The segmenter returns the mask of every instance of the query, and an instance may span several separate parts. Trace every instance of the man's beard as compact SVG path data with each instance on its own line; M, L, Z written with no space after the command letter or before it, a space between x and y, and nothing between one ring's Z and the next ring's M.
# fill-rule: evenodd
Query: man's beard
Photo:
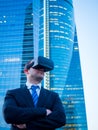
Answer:
M43 79L43 77L39 76L40 77L35 77L35 80L39 82L41 82Z
M43 80L43 76L32 76L32 77L35 81L40 82Z

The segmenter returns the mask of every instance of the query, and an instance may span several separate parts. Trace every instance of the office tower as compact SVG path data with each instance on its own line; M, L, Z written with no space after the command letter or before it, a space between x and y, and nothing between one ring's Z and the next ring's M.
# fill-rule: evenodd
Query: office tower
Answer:
M65 108L67 117L67 122L68 122L65 128L65 130L70 129L76 130L80 129L83 130L87 130L87 124L86 115L84 94L83 87L82 75L81 68L79 52L78 42L77 37L77 33L75 29L74 40L73 48L72 55L72 56L68 72L66 82L65 87L62 94L62 100L65 105L64 104Z
M59 1L61 0L45 0L42 4L42 0L41 2L40 9L40 13L39 42L39 54L50 58L53 59L55 66L54 70L47 74L46 75L44 86L59 93L60 96L64 105L67 117L67 125L62 128L60 128L60 130L64 129L69 130L67 129L80 130L87 130L86 112L85 108L85 104L83 86L82 76L81 69L78 44L77 38L77 34L75 26L74 13L72 1L65 0Z
M5 0L1 0L0 3L0 130L2 129L5 130L9 130L9 125L7 125L4 121L2 113L2 108L4 97L5 94L8 89L12 89L17 88L21 86L21 72L23 67L22 67L24 59L24 57L27 58L22 54L26 53L26 47L24 51L23 47L26 46L26 40L30 41L31 39L32 38L28 36L28 38L25 30L27 29L26 26L30 26L25 24L27 19L25 13L26 15L26 8L32 3L30 0L26 1L27 0L21 1ZM28 25L30 23L31 19L29 19L28 21ZM33 54L33 47L32 48L32 56ZM28 27L28 31L30 28L31 27ZM29 45L30 47L30 42L29 41ZM32 41L32 46L33 46L33 42ZM27 49L29 53L28 47ZM28 56L28 60L29 58L30 56ZM30 10L32 10L31 7ZM31 34L28 32L27 32L27 33ZM25 42L25 46L24 44ZM29 54L31 55L31 53ZM23 57L23 61L22 59ZM32 27L32 24L31 25Z
M78 44L76 31L75 27L74 12L72 0L30 0L26 1L26 0L22 1L2 0L0 7L0 36L1 34L0 41L0 47L1 51L0 56L0 85L1 83L0 92L0 102L2 107L3 102L3 98L5 94L6 90L18 87L23 86L25 82L25 76L23 73L24 64L34 56L35 58L38 54L50 58L54 61L55 66L54 70L49 73L46 73L45 78L44 84L45 88L51 89L59 94L61 98L66 112L67 118L67 124L63 127L58 130L87 130L86 114L85 107L85 103L83 89L83 85L81 69L80 61ZM0 120L1 120L0 125L0 129L7 130L9 126L5 124L1 115ZM1 106L0 108L0 115L1 113Z
M28 62L29 62L30 59L31 61L34 54L34 50L33 35L33 15L32 11L33 13L33 8L32 3L30 3L25 10L25 14L24 25L23 40L23 44L22 57L22 63L21 76L21 80L19 81L21 81L20 85L22 86L20 87L24 86L24 85L26 81L26 76L24 74L24 70L23 72L25 64Z

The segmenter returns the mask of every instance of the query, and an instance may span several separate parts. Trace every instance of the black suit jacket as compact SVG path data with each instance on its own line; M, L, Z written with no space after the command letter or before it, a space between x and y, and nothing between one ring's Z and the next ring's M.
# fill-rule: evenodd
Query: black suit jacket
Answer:
M33 102L32 97L29 91L26 86L25 87L11 90L7 91L7 93L5 97L3 108L3 113L5 121L10 124L22 124L26 123L27 128L24 130L53 130L62 126L65 125L65 114L64 109L62 105L61 101L57 93L47 90L43 88L41 88L41 89L37 105L37 106L35 109ZM46 116L46 109L50 109L52 112L50 115ZM18 130L20 129L12 125L11 128L11 130Z

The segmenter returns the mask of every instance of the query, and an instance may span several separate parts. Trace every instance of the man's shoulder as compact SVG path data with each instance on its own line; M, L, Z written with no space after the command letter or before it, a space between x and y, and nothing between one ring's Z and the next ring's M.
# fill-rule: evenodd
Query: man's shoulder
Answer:
M45 89L44 87L45 92L50 95L57 96L59 94L54 91L50 89Z
M14 88L16 89L11 89L7 90L7 94L13 94L21 92L22 88Z

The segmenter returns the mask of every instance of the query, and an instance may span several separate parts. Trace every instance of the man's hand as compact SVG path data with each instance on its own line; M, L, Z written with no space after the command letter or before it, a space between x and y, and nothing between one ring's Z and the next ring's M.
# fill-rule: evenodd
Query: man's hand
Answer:
M13 124L13 126L15 126L20 129L25 129L26 128L26 124ZM47 109L46 110L46 116L50 115L52 112L51 110Z
M48 109L46 109L46 116L47 116L52 113L52 111Z
M22 124L16 125L18 124L12 124L15 126L20 129L25 129L26 128L26 124Z

